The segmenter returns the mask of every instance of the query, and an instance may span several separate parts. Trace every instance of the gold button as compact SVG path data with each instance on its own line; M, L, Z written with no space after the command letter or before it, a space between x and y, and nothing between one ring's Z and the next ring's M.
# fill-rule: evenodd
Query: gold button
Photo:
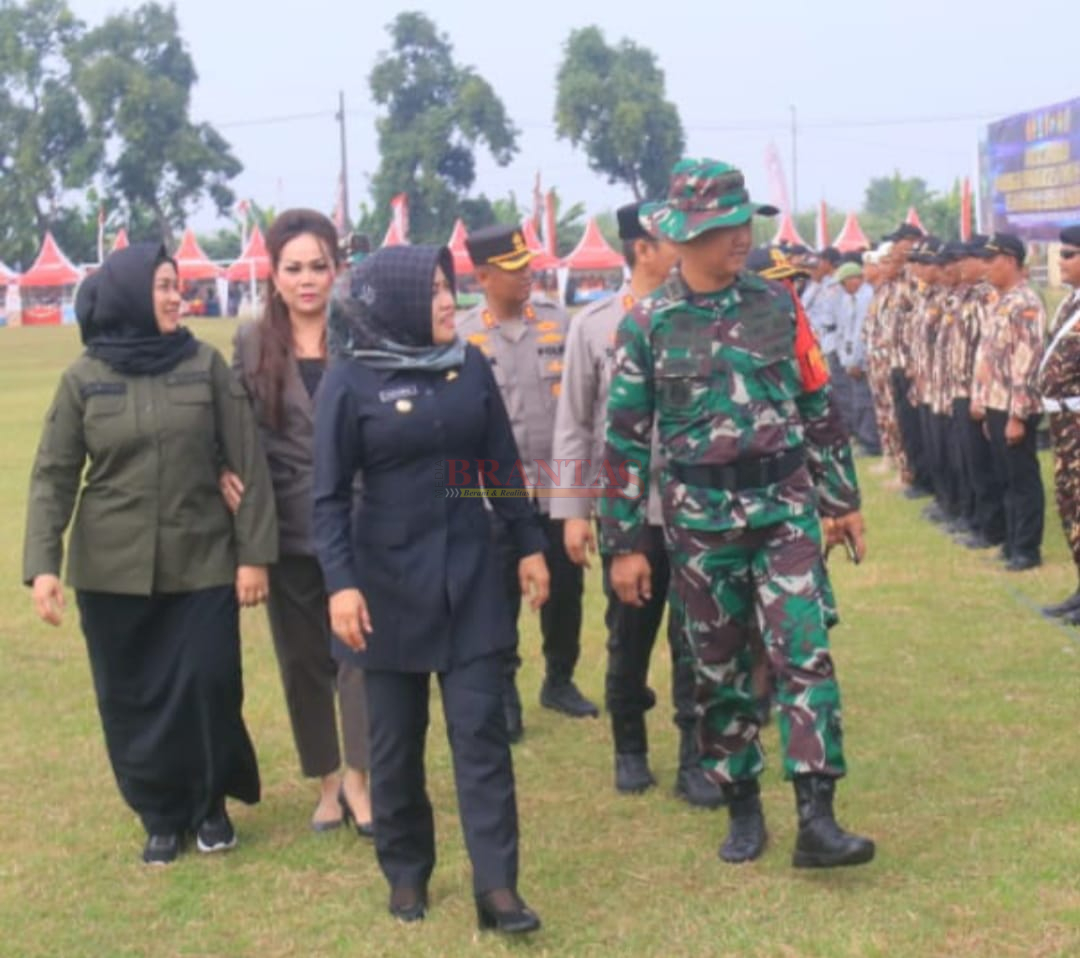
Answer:
M399 413L406 414L412 411L413 407L413 403L407 399L401 399L396 402L395 407Z
M459 374L456 370L449 370L446 376L447 381L451 382L457 379Z

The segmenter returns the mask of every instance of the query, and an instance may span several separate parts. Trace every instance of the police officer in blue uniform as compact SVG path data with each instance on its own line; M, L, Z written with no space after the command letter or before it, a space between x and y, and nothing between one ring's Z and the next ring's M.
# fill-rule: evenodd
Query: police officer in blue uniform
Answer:
M517 638L505 591L501 588L482 498L466 495L447 497L448 483L458 492L478 487L474 470L480 459L501 486L522 491L521 475L511 472L518 455L508 417L486 358L455 335L453 258L444 247L393 247L372 254L339 281L331 338L340 356L326 373L317 403L314 492L314 538L328 589L335 656L351 658L366 673L371 737L371 793L376 852L391 889L390 912L399 919L413 922L426 914L428 881L436 859L433 813L426 791L423 759L428 717L430 673L438 674L465 838L471 857L479 926L509 933L533 931L540 921L517 895L518 823L508 732L502 705L503 664ZM523 557L518 567L521 590L535 610L545 601L549 587L544 536L528 498L505 496L491 500ZM353 511L352 486L357 472L362 478L362 500Z

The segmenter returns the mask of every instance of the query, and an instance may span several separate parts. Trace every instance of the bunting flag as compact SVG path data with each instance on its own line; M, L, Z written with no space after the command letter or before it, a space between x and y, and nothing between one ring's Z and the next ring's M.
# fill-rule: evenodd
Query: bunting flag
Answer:
M819 204L817 215L815 234L815 239L816 249L820 251L825 249L829 246L829 241L827 217L827 205L823 198Z
M770 199L771 203L782 212L791 212L787 187L783 167L778 150L775 144L770 142L765 152L765 165L768 178Z
M962 184L960 214L960 237L962 242L969 242L971 238L972 202L972 198L970 178L965 176Z
M547 252L552 256L557 256L557 228L554 190L550 190L545 194L544 206L543 240Z

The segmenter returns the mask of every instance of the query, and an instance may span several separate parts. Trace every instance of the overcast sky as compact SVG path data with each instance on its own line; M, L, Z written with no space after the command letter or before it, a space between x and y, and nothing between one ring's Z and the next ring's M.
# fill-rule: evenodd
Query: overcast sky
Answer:
M774 142L792 183L791 106L797 114L797 193L800 209L814 206L821 197L842 209L859 208L868 179L893 172L924 177L934 189L947 190L956 178L974 172L978 132L989 120L1080 96L1080 81L1069 79L1080 36L1080 8L1060 0L1029 0L1017 5L926 0L875 3L856 0L745 2L702 0L663 3L635 0L550 0L528 3L440 0L406 3L383 0L178 0L179 22L200 76L193 100L193 118L216 124L246 168L234 184L237 194L279 208L300 205L331 211L338 167L338 129L333 117L339 89L347 96L350 206L354 212L379 161L367 80L378 53L389 45L385 27L401 10L423 10L450 36L458 62L471 66L492 83L522 134L518 159L503 169L481 155L476 192L529 199L536 170L569 201L582 200L595 213L629 200L627 192L590 173L585 156L554 136L555 77L564 42L571 29L596 23L611 43L626 36L656 53L686 130L688 153L725 159L744 168L753 194L769 199L764 154ZM91 24L134 4L114 0L68 0L77 14ZM325 115L270 123L263 120L314 113ZM205 211L195 221L204 229L214 222Z

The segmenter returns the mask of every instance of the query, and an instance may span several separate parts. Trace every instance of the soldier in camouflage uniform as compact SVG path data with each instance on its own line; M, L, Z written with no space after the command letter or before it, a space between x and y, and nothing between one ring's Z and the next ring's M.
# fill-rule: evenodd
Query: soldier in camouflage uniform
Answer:
M673 598L695 658L704 760L727 797L731 824L719 856L732 863L760 856L767 841L758 784L763 762L752 692L746 626L756 618L777 683L785 777L794 781L800 825L793 862L798 867L824 867L870 861L874 843L841 830L832 811L835 780L845 773L838 687L828 646L826 611L830 591L824 569L819 511L825 516L827 542L847 544L859 558L865 552L859 493L848 439L829 396L828 373L804 312L787 288L744 271L753 214L777 212L750 202L740 171L715 160L682 160L673 169L667 201L642 208L645 226L679 245L680 265L665 285L640 302L621 324L608 411L608 458L630 484L600 502L602 549L612 556L611 585L624 602L641 605L650 595L651 572L645 555L647 526L643 488L648 486L651 435L655 420L665 461L662 478L664 532L672 562Z
M1057 506L1074 562L1080 575L1080 225L1067 228L1060 233L1062 245L1060 267L1063 281L1074 288L1060 305L1055 317L1053 338L1044 356L1039 373L1039 389L1042 395L1043 409L1048 414L1054 451L1054 477ZM1043 609L1044 613L1074 625L1080 625L1080 587L1063 602Z
M998 479L1004 488L1005 518L1005 542L1001 554L1009 571L1023 571L1040 566L1044 516L1044 492L1036 452L1036 429L1042 409L1036 382L1044 344L1046 322L1043 304L1022 273L1026 252L1023 242L1013 234L995 233L984 247L989 256L987 278L1000 294L989 314L988 326L981 337L976 355L971 414L984 421Z
M875 258L878 274L878 281L869 306L863 333L867 359L867 375L873 398L875 416L884 456L893 463L902 476L908 471L905 454L899 432L898 418L890 379L891 369L891 332L889 326L891 297L895 292L899 269L891 241L887 241L878 248Z

